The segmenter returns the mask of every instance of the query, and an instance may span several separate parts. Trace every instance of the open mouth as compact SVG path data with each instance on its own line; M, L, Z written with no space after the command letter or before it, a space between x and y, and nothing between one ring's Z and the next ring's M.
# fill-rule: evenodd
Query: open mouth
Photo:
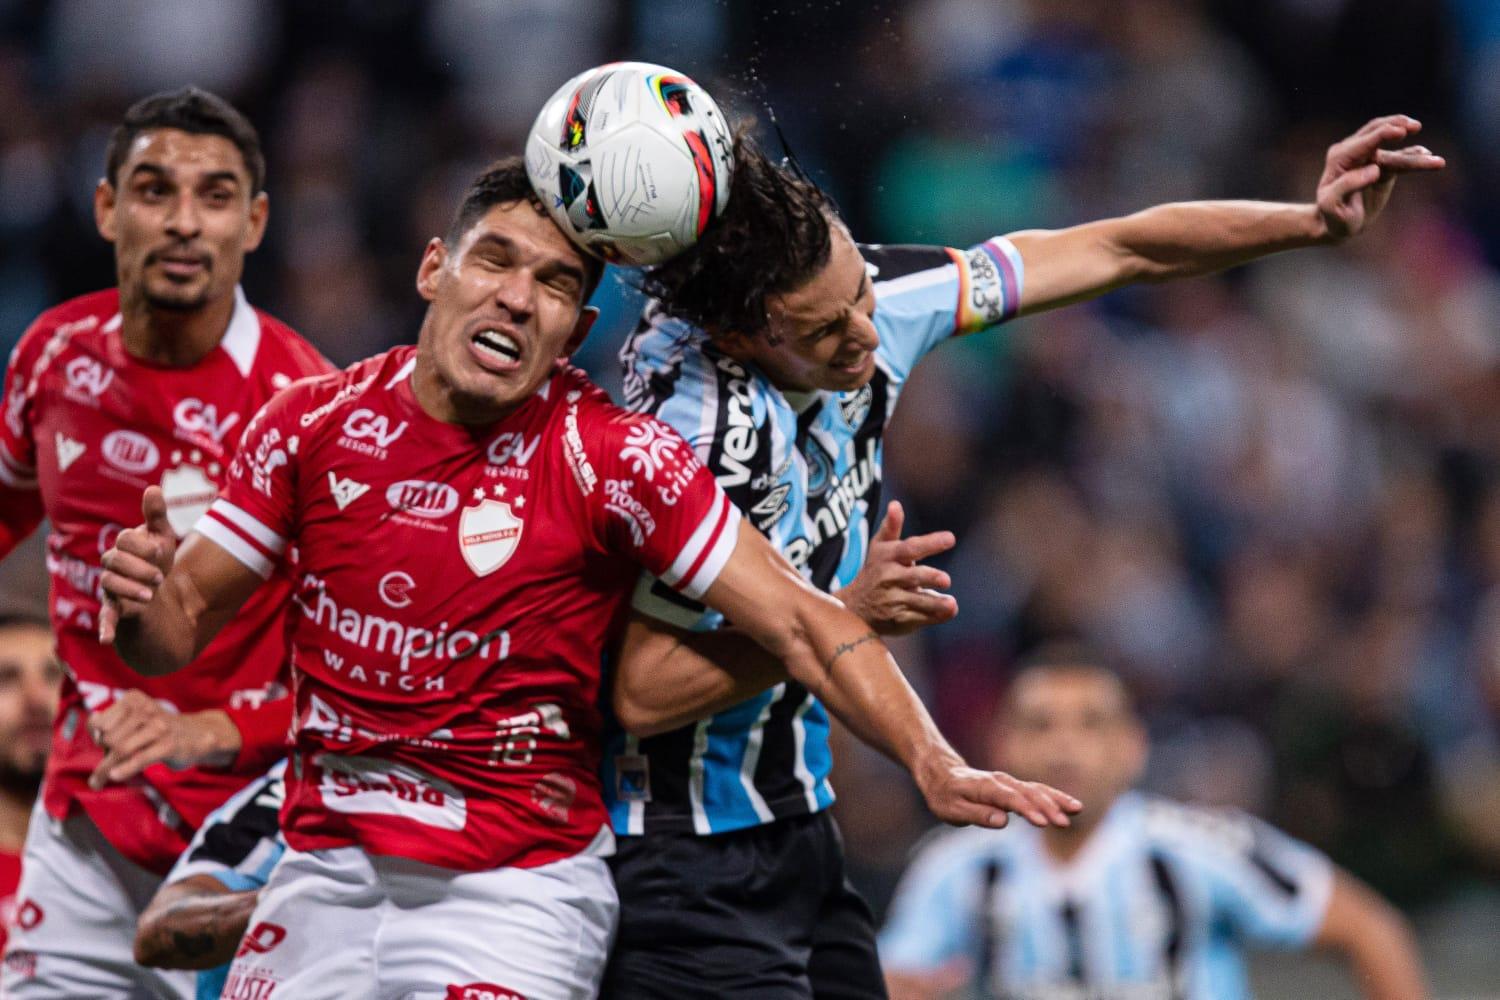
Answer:
M519 343L511 335L492 328L478 330L471 338L471 345L476 355L486 367L496 370L510 371L519 366L522 354Z

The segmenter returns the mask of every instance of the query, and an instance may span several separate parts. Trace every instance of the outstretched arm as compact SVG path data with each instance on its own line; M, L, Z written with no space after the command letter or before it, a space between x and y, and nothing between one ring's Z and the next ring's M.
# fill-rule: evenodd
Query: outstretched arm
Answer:
M1019 781L1005 774L971 769L945 740L875 631L836 600L816 590L748 523L741 520L735 551L703 598L761 644L863 741L889 756L912 774L931 811L946 823L1005 826L1008 811L1017 812L1037 826L1068 825L1067 815L1082 808L1074 798L1041 784Z
M223 964L232 958L256 904L259 889L232 891L210 875L198 873L161 888L139 919L134 945L134 959L141 966L178 969L209 969Z
M121 532L112 548L102 556L104 602L99 621L101 643L113 642L123 659L137 671L149 677L171 673L189 664L233 616L263 580L256 573L213 541L193 531L178 550L166 513L164 496L159 486L146 489L142 499L143 525Z
M1340 952L1347 960L1364 995L1371 1000L1421 1000L1429 995L1418 950L1407 921L1377 894L1344 871L1336 874L1328 907L1316 939L1317 945Z
M1032 313L1082 301L1135 282L1168 280L1220 271L1278 251L1339 242L1363 231L1382 211L1400 174L1441 170L1446 162L1421 145L1388 146L1404 142L1422 129L1419 122L1402 114L1374 119L1328 150L1314 203L1284 204L1250 201L1206 201L1165 204L1123 217L1097 221L1057 231L1022 231L1008 237L1022 257L1025 275L1019 312Z
M786 666L741 630L728 628L705 632L691 632L668 625L649 615L636 613L627 624L615 670L612 703L617 718L632 735L646 737L671 730L731 707L788 678ZM951 548L956 540L950 531L901 538L905 510L894 500L871 541L866 560L855 580L833 596L883 636L907 634L925 626L951 620L958 612L956 599L942 592L951 584L947 573L921 562Z

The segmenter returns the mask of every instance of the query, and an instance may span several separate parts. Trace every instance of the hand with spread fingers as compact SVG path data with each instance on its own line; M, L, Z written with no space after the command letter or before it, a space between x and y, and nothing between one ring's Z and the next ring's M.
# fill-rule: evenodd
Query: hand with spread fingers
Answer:
M1005 827L1012 811L1037 827L1070 826L1070 816L1082 810L1083 804L1072 796L1042 783L1019 780L1003 772L982 770L967 766L957 754L947 750L920 764L912 773L930 811L942 821L954 825L973 825L995 828Z
M881 635L905 635L927 626L952 620L958 612L956 598L942 592L952 584L948 574L934 567L921 565L922 561L952 548L956 542L952 532L942 531L901 538L905 510L899 502L893 501L888 505L886 515L871 540L865 562L856 578L835 596Z
M1325 160L1325 169L1318 184L1316 201L1329 237L1337 241L1357 235L1377 217L1390 198L1396 178L1402 174L1436 171L1446 167L1445 160L1422 145L1404 143L1423 128L1419 120L1403 115L1392 115L1373 119L1352 135L1330 147Z
M168 521L165 498L160 486L147 487L142 497L143 524L120 532L113 547L103 554L101 584L104 597L99 619L99 642L106 644L113 643L120 619L136 617L150 604L171 568L177 547L176 536Z

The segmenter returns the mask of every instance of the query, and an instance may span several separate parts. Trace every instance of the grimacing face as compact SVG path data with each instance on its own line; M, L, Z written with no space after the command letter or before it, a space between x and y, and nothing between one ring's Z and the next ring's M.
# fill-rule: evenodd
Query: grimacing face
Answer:
M1103 671L1082 668L1046 668L1025 672L1017 679L999 723L997 737L1000 765L1019 777L1047 783L1083 800L1092 819L1100 817L1111 802L1137 781L1145 765L1147 743L1143 727L1133 715L1120 681Z
M242 277L245 255L260 246L268 215L267 196L251 191L251 178L240 151L228 137L162 128L145 130L136 137L115 177L101 179L95 191L95 220L102 237L114 244L118 282L124 302L144 301L153 308L191 312L231 294Z
M727 354L758 366L779 388L797 391L822 390L841 392L855 390L866 384L874 374L874 352L881 342L873 320L875 297L865 261L844 227L835 221L830 226L831 249L828 262L812 279L794 291L767 297L768 330L756 336L730 334L721 341Z
M441 238L429 242L418 271L418 291L431 305L420 340L440 384L462 413L486 420L496 419L527 400L582 342L598 312L583 306L587 273L582 255L548 217L526 200L494 205L450 247Z
M0 626L0 768L15 774L40 776L50 747L52 723L56 715L63 670L54 655L51 633L45 626L31 623L14 623Z

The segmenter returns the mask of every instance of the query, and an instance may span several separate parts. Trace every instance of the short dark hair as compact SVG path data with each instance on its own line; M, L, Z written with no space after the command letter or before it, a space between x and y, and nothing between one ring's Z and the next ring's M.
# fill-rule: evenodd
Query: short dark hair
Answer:
M1016 691L1023 680L1033 676L1084 675L1104 680L1118 688L1126 715L1133 718L1137 713L1135 693L1127 680L1100 651L1080 639L1061 637L1045 641L1021 657L1016 664L1003 705L1005 712L1013 710Z
M445 239L450 246L456 246L471 227L495 205L526 201L551 222L543 202L530 183L523 158L519 156L509 156L493 162L468 187L450 223ZM573 244L584 261L585 281L581 302L587 302L603 276L604 262Z
M217 95L196 86L187 86L176 90L157 93L142 99L131 106L111 135L106 155L106 180L113 185L135 139L143 132L155 129L175 129L192 134L220 135L230 140L240 152L251 181L251 194L259 194L264 188L266 167L258 133L248 119L227 101Z
M771 161L742 125L734 139L734 170L727 207L694 246L645 274L642 284L644 292L660 301L666 313L696 325L712 336L733 332L749 336L760 334L768 325L766 298L802 287L826 265L831 253L831 228L837 216L826 193L792 166Z

